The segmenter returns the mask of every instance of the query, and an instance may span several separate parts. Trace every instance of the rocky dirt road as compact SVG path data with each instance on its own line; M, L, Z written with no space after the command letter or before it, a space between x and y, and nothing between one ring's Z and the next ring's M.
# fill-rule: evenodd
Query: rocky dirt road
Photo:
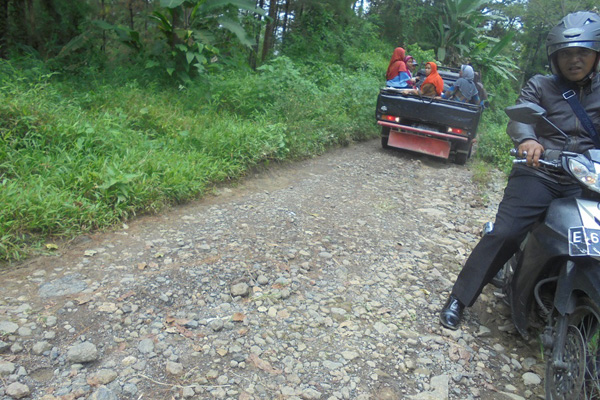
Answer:
M154 217L143 217L113 232L82 237L68 245L60 245L56 254L36 258L2 270L0 309L0 400L13 399L237 399L530 399L543 397L543 364L537 343L524 343L512 330L506 309L490 287L467 314L463 329L453 333L438 326L438 312L465 257L476 242L483 223L492 219L504 184L499 174L483 193L472 182L469 166L457 166L414 154L382 150L376 140L331 152L312 160L272 168L231 187L223 187L203 200Z

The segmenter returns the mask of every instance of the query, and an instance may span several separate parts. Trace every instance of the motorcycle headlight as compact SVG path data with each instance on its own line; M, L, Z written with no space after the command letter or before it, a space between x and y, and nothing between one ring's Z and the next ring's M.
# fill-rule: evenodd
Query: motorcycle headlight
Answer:
M570 159L568 163L569 165L569 169L574 177L591 189L597 192L600 192L600 175L595 171L600 170L600 166L596 163L592 164L591 168L578 161L574 159Z

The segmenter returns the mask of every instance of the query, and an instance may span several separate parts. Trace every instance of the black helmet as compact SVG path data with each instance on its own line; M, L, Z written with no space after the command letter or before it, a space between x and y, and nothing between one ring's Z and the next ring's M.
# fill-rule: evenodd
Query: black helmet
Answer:
M546 40L546 46L548 58L553 73L559 73L558 69L555 64L555 54L558 50L569 47L581 47L591 49L600 54L600 16L593 12L582 11L569 14L562 19L549 33ZM594 71L598 63L598 58L594 67Z

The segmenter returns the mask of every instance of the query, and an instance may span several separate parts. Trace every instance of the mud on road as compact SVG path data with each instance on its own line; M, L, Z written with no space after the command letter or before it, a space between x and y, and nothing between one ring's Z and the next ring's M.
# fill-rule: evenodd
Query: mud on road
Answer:
M3 270L0 280L0 399L291 399L500 399L543 398L543 364L537 343L524 343L513 330L504 305L492 288L486 288L478 303L467 312L463 329L455 332L440 328L436 317L467 254L476 243L483 223L492 220L505 182L499 172L483 190L472 183L470 166L459 166L411 153L382 150L376 140L333 151L311 160L269 168L232 185L220 187L204 199L155 216L142 217L111 232L83 236L69 244L61 244L55 254L41 256Z

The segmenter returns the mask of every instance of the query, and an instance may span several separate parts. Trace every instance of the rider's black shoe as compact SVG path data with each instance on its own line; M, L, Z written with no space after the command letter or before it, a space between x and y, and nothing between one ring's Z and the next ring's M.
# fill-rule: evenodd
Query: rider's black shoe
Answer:
M440 315L440 323L445 327L452 330L457 330L460 324L462 318L462 314L465 307L455 296L451 295L450 296L446 303L442 309Z

